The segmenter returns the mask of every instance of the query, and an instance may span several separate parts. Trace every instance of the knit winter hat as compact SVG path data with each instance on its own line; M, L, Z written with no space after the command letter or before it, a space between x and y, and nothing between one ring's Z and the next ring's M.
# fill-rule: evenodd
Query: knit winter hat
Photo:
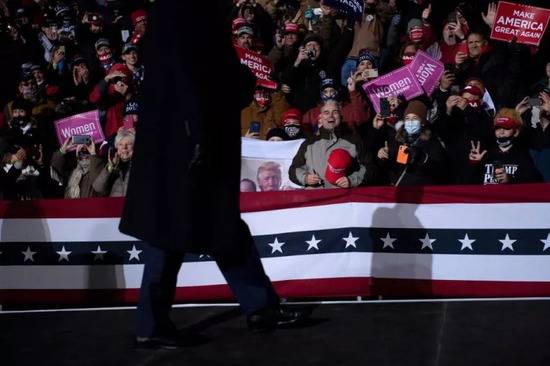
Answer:
M404 115L405 116L410 113L415 115L418 116L422 123L426 122L427 114L427 108L425 104L420 101L416 100L412 100L414 101L409 102L405 110Z
M362 50L359 55L358 62L358 64L366 60L370 61L374 68L378 68L379 58L376 54L368 50Z
M421 20L417 18L413 18L408 22L407 29L407 33L409 33L413 27L422 27L423 25L422 21Z

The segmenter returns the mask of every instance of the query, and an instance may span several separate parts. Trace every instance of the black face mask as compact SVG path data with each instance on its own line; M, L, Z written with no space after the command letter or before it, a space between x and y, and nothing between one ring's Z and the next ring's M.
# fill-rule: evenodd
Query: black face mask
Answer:
M12 128L21 128L25 127L26 124L27 126L28 120L26 117L17 117L13 119L12 118L11 124Z
M501 137L497 138L497 143L500 148L505 148L509 146L513 143L514 139L513 135L508 137Z

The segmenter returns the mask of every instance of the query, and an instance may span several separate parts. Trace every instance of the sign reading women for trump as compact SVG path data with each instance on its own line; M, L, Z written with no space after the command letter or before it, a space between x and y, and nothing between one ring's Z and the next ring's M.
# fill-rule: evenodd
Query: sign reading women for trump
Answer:
M99 143L105 140L104 133L103 133L99 119L98 111L95 110L68 117L55 121L55 127L58 140L61 146L66 140L66 139L75 135L90 135L94 143Z
M546 30L550 16L550 9L539 8L525 5L500 1L498 5L497 11L491 34L491 39L509 42L515 37L519 43L538 46Z
M415 76L408 67L405 66L382 76L370 82L363 85L364 90L369 97L377 113L380 113L380 100L384 98L403 96L407 101L424 93L423 89Z
M234 45L235 49L238 56L242 64L247 66L252 72L256 77L261 85L272 89L276 89L277 85L274 81L271 80L271 75L273 68L271 61L266 57L257 53L251 51L247 49Z
M428 54L422 50L418 50L413 61L409 66L411 71L421 85L426 95L430 95L437 85L444 71L444 65L439 61L434 59Z

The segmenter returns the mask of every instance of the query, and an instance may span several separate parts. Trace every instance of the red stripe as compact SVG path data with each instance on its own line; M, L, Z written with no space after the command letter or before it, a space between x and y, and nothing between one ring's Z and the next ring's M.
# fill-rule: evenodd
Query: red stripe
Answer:
M279 295L284 298L291 298L337 299L348 298L352 299L358 296L382 296L386 298L406 298L463 297L481 298L492 297L550 297L550 282L508 282L486 281L443 281L377 279L372 281L368 278L338 278L333 279L295 280L275 282L274 285ZM96 306L101 305L106 306L135 304L138 299L139 289L125 289L123 290L0 290L0 303L6 305L41 305L48 304L63 305ZM233 301L228 285L216 285L178 288L176 292L176 302L200 302Z
M504 203L539 202L550 202L550 184L526 184L524 185L451 186L429 186L396 188L392 187L368 187L349 190L335 189L313 190L298 190L294 191L246 193L241 193L241 212L251 212L289 208L304 207L353 202L376 203L390 203L394 202L407 203L437 204L450 203L476 203L481 204ZM94 198L92 199L66 200L41 200L17 202L0 201L0 218L116 218L121 216L124 201L120 198Z

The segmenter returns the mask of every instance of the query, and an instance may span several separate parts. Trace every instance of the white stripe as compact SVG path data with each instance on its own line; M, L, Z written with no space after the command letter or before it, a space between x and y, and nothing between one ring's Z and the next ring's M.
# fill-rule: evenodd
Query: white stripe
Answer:
M550 211L550 203L477 204L426 204L418 205L414 204L374 203L344 203L339 204L248 213L242 214L243 219L249 224L253 235L269 235L274 233L325 230L345 227L410 228L453 229L504 229L508 228L527 229L550 228L550 221L547 216Z
M474 302L515 302L538 301L550 301L550 297L511 297L507 298L457 298L449 299L445 298L441 299L436 298L432 299L416 299L360 300L356 300L322 301L295 301L284 303L286 305L345 305L368 304L423 303ZM135 310L137 306L127 306L123 307L108 307L86 308L41 309L33 310L15 310L3 311L0 306L0 315L46 313L71 312L84 312L107 311L120 311ZM190 303L186 304L174 304L171 308L200 308L223 307L236 307L240 305L236 303Z
M306 231L312 231L350 227L456 229L483 229L487 228L498 229L550 229L550 221L547 216L550 211L550 203L475 204L425 204L419 205L386 203L382 204L372 203L344 203L340 204L247 213L242 214L243 219L249 224L253 235L265 235ZM35 242L122 241L136 240L119 232L118 227L119 218L94 218L90 219L0 219L0 236L3 242Z
M68 242L89 241L99 242L102 241L132 241L137 240L119 232L118 225L120 218L55 219L4 219L0 220L0 237L3 242L46 242L50 241L57 242L70 241Z
M550 282L550 256L465 255L446 255L383 253L350 253L316 254L262 259L266 272L272 281L357 277L374 277L379 278L490 281L545 282ZM59 265L55 266L0 266L0 289L88 289L140 288L143 265L108 265L102 266ZM214 262L184 263L178 277L178 287L201 286L224 284L225 280Z

